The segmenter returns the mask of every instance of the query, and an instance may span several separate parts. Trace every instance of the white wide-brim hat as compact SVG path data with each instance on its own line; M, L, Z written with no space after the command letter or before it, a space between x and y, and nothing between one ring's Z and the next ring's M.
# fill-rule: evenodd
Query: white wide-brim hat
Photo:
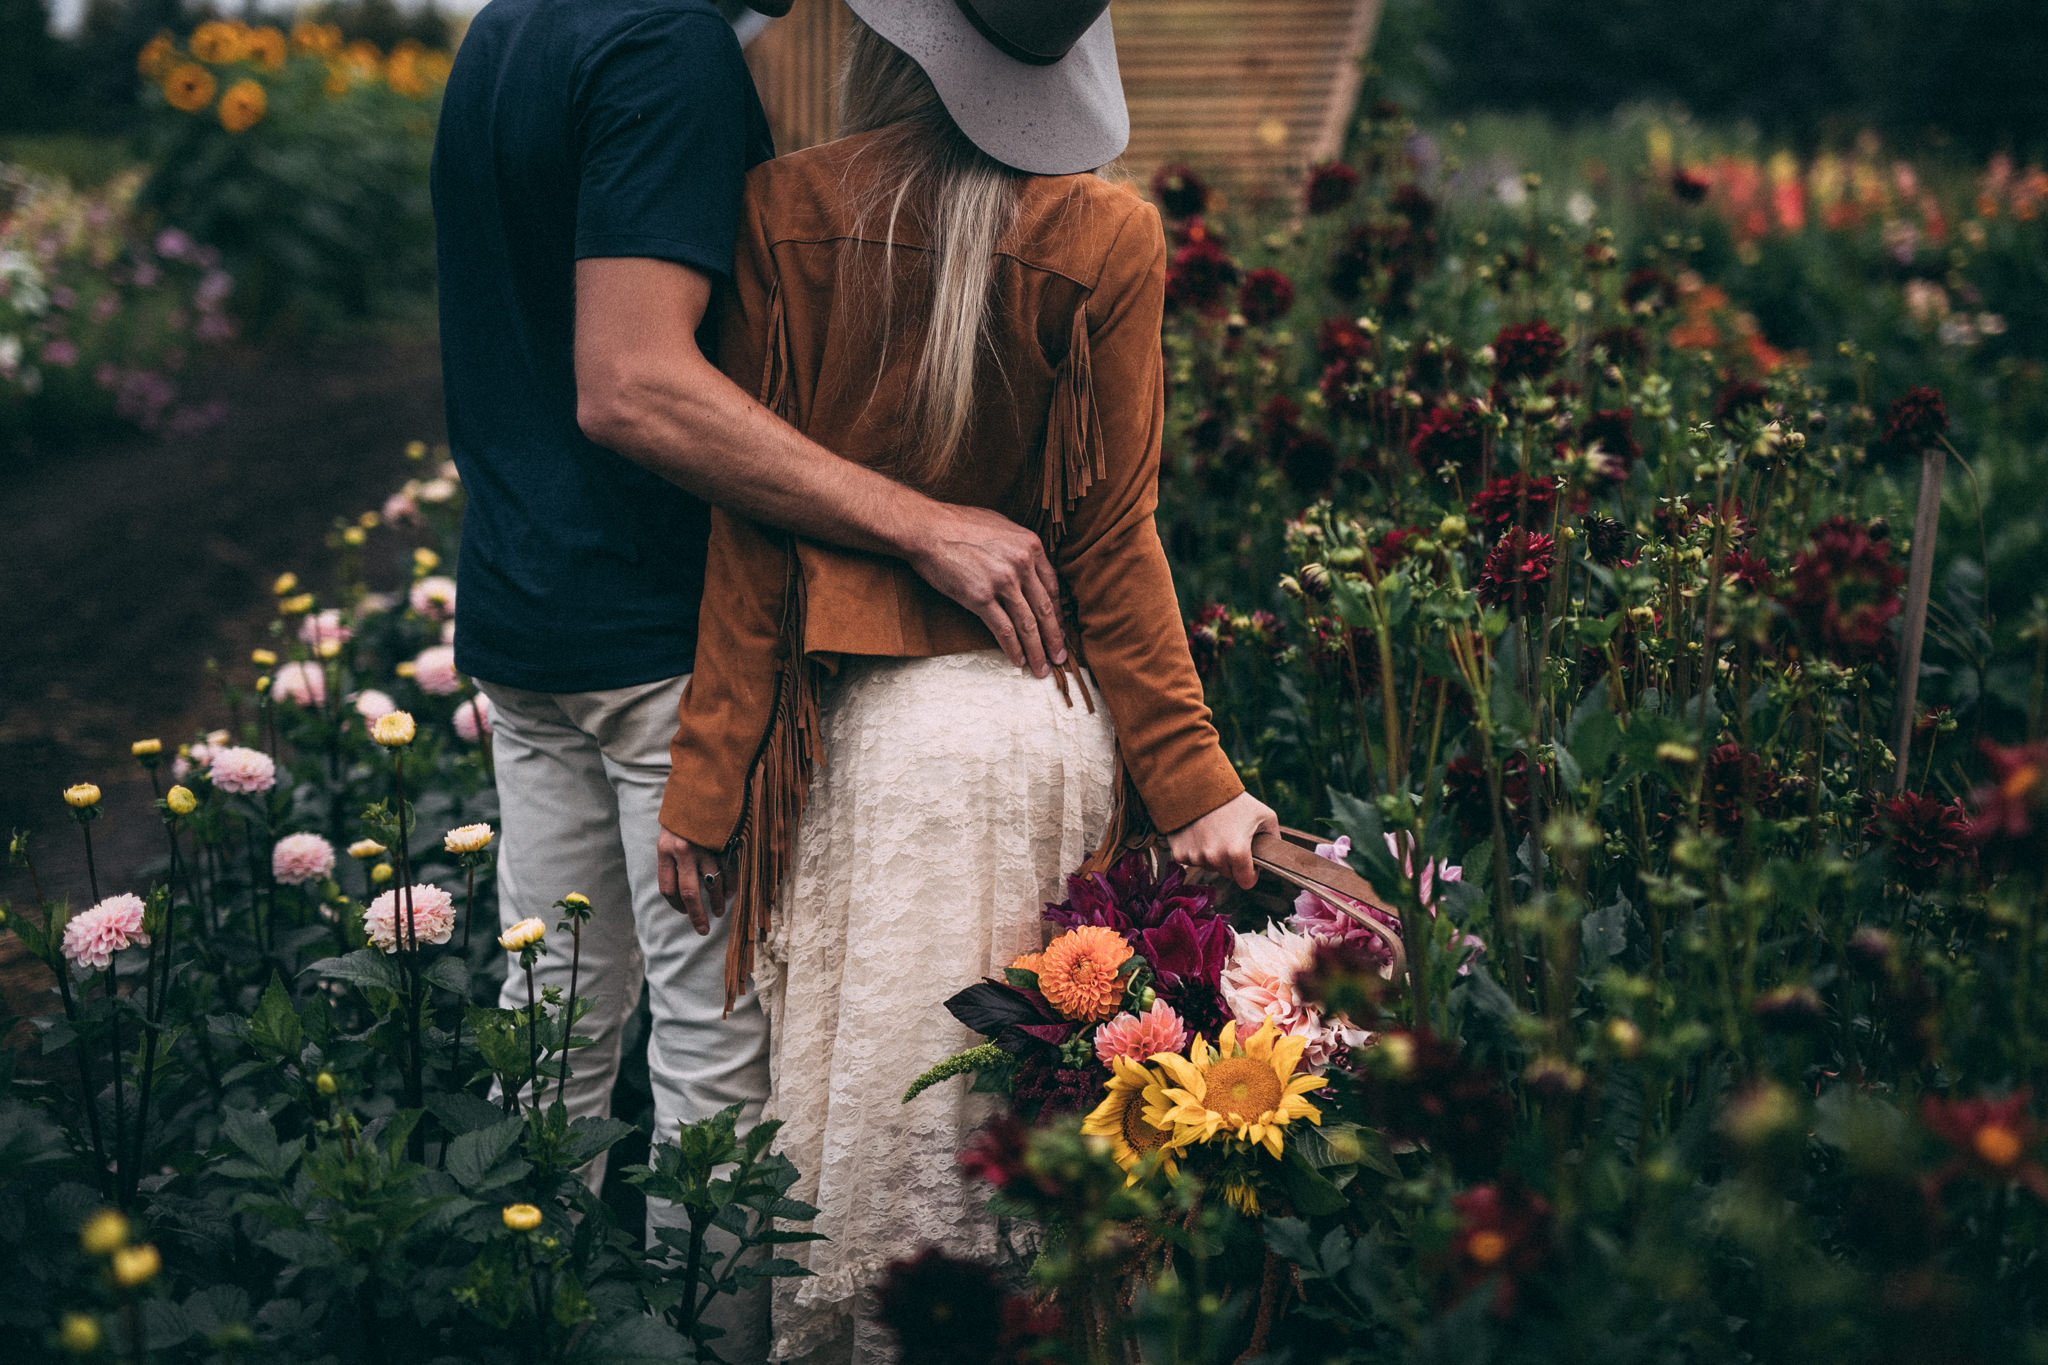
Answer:
M1129 143L1129 126L1107 0L847 0L850 9L882 38L905 53L925 72L960 131L993 159L1026 173L1052 175L1091 172L1116 159Z

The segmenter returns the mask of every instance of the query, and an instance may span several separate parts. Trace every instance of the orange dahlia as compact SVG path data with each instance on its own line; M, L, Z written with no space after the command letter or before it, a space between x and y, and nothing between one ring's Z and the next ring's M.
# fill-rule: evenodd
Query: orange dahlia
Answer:
M267 110L267 97L262 84L250 79L235 82L222 96L218 112L221 124L230 134L241 134L262 120Z
M168 33L160 32L142 47L137 57L137 70L143 77L153 80L162 76L175 61L177 53L175 41Z
M217 88L217 82L211 73L197 63L183 62L173 67L164 77L163 88L166 99L171 106L183 112L194 113L206 108L212 101Z
M291 35L292 46L302 52L317 55L331 55L340 51L343 41L343 35L338 27L303 19L294 25Z
M1118 931L1102 926L1083 926L1060 936L1044 951L1039 969L1039 988L1050 1003L1068 1018L1085 1022L1104 1020L1116 1014L1125 986L1123 969L1134 951Z
M1043 971L1044 955L1043 951L1021 955L1010 965L1009 970L1022 970L1037 974Z

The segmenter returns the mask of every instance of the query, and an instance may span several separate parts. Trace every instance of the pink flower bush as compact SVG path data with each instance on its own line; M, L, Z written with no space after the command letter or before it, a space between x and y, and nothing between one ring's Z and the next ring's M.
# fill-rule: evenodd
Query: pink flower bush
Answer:
M273 789L276 781L275 763L270 756L258 750L237 746L226 746L210 749L210 775L215 786L220 790L236 794L260 794Z
M1105 1066L1113 1066L1116 1058L1123 1057L1140 1062L1160 1052L1180 1053L1190 1041L1189 1032L1180 1017L1164 999L1158 999L1144 1014L1122 1013L1101 1025L1094 1038L1097 1059Z
M414 678L418 686L429 695L444 696L454 695L460 689L460 676L456 670L454 648L449 645L436 645L423 650L414 661Z
M352 637L352 629L344 623L339 609L330 608L307 616L300 621L298 637L302 643L317 650L324 642L339 645L346 644Z
M1313 966L1317 939L1276 924L1257 934L1239 934L1221 977L1221 995L1240 1031L1256 1030L1270 1017L1284 1034L1305 1038L1304 1062L1318 1071L1370 1041L1372 1035L1341 1016L1327 1017L1297 989L1296 980Z
M453 579L440 575L424 577L413 584L410 590L408 600L413 611L430 620L441 621L452 618L455 613L457 585Z
M273 676L272 695L298 706L311 708L324 705L326 698L326 680L324 667L320 663L295 661L280 665Z
M453 720L455 730L459 737L467 743L476 744L493 733L492 706L488 697L480 693L458 704Z
M145 908L143 900L136 895L124 893L110 897L74 917L66 924L62 934L61 949L67 960L80 969L105 969L110 965L115 953L137 943L146 945L149 939L142 931Z
M274 878L282 884L298 886L323 880L333 872L336 862L335 850L327 839L315 833L295 833L280 839L273 848L272 869Z
M397 710L396 702L385 692L375 689L366 689L357 695L353 703L355 711L366 721L372 722Z
M455 921L455 909L451 894L432 884L416 884L410 889L413 936L422 944L440 945L449 941ZM399 890L393 889L385 892L372 901L364 914L364 928L371 944L388 954L399 951Z

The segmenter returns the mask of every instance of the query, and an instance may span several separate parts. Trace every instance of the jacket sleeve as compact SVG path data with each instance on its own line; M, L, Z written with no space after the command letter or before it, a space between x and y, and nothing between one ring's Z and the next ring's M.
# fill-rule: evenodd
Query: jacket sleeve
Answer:
M1086 326L1074 328L1074 347L1085 347L1086 381L1074 384L1083 412L1068 426L1087 431L1094 453L1076 465L1094 464L1093 477L1068 514L1054 554L1056 566L1073 599L1085 658L1111 711L1123 761L1157 829L1174 831L1226 803L1245 789L1220 745L1189 650L1179 603L1155 522L1164 413L1164 361L1161 343L1166 247L1156 208L1140 203L1119 227L1097 285L1085 301ZM1048 449L1048 462L1065 454Z

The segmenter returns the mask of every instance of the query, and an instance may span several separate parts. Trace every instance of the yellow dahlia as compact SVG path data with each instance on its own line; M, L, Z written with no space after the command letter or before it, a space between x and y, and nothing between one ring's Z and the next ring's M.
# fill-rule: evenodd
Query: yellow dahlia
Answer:
M1277 1159L1283 1154L1283 1129L1298 1118L1320 1125L1320 1112L1305 1096L1326 1083L1320 1076L1296 1074L1307 1039L1282 1034L1269 1016L1259 1030L1240 1045L1234 1022L1225 1024L1215 1047L1198 1037L1186 1058L1170 1053L1156 1054L1151 1060L1173 1083L1165 1093L1174 1105L1165 1117L1175 1127L1171 1143L1176 1149L1211 1140L1220 1133L1262 1146Z
M1124 993L1122 969L1134 951L1118 931L1102 926L1083 926L1060 936L1044 951L1038 973L1040 990L1051 1004L1069 1019L1085 1022L1105 1020L1115 1015Z
M1116 1160L1128 1172L1154 1152L1165 1151L1164 1166L1170 1175L1176 1166L1173 1149L1168 1145L1173 1132L1167 1116L1171 1106L1164 1079L1150 1068L1127 1057L1115 1058L1112 1075L1106 1086L1106 1098L1083 1120L1082 1134L1107 1139Z

